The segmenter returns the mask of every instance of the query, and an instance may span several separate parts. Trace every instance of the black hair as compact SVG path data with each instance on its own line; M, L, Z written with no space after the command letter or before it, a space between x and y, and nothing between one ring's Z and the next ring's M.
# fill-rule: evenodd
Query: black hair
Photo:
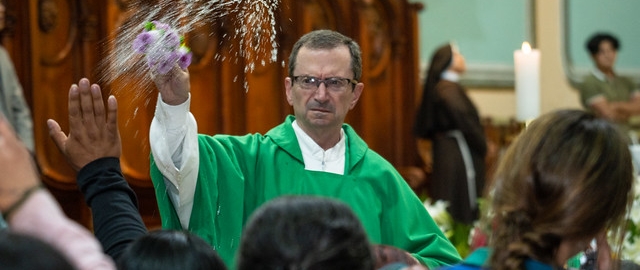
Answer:
M199 237L186 231L170 230L158 230L151 232L132 243L120 257L117 263L118 269L123 270L181 269L206 270L219 269L226 270L225 264L209 244Z
M11 232L5 229L0 231L0 268L7 270L64 270L75 269L67 258L61 252L42 240L28 235Z
M374 270L374 259L370 243L360 221L350 208L344 203L328 198L305 196L283 196L268 202L258 209L251 217L242 236L238 257L238 270L259 270L263 269L284 270L316 270L325 269Z
M586 45L585 43L586 48L591 55L594 55L598 53L600 44L604 41L609 41L612 45L613 47L617 52L620 48L620 44L618 38L608 33L597 33L593 35L588 39Z

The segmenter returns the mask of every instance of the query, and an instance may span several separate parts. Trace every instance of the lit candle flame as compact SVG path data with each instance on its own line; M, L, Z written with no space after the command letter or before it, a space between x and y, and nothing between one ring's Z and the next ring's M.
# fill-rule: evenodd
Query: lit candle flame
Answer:
M525 43L524 41L521 48L523 52L524 53L530 53L531 51L531 47L529 43L525 41Z

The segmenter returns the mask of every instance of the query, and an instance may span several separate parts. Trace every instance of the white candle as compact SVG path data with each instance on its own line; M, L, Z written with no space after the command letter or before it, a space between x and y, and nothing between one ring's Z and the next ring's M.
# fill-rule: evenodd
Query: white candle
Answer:
M540 50L532 49L528 42L524 42L521 49L514 52L515 72L516 112L516 119L520 121L529 121L535 119L540 113Z

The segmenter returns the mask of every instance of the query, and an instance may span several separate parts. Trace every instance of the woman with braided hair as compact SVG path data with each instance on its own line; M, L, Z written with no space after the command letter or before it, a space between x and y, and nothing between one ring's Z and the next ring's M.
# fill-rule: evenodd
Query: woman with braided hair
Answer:
M592 239L596 239L598 254L597 263L598 269L618 269L619 263L611 258L611 254L619 254L624 234L625 217L632 201L633 172L630 153L624 135L611 123L588 112L576 110L560 110L539 117L516 139L503 156L497 169L494 184L491 190L491 225L492 229L489 247L477 250L468 257L462 265L453 265L453 269L484 268L503 270L528 269L562 269L570 258L587 249ZM607 241L607 230L613 235L613 253Z

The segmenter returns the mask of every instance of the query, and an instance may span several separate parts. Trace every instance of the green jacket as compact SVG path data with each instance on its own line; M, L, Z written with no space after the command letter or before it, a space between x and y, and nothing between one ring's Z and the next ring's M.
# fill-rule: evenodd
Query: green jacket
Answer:
M391 164L368 147L349 125L342 125L347 137L345 175L305 170L302 154L292 124L294 116L289 116L284 123L264 134L251 134L240 136L218 135L213 136L199 135L200 167L195 191L193 208L188 229L208 241L231 268L235 267L234 259L244 225L254 210L268 200L284 195L315 195L336 198L349 205L360 218L371 242L395 246L408 251L429 268L457 263L461 260L456 250L440 230L428 213L422 203ZM178 216L170 200L161 174L151 156L151 175L156 192L163 228L182 229Z

